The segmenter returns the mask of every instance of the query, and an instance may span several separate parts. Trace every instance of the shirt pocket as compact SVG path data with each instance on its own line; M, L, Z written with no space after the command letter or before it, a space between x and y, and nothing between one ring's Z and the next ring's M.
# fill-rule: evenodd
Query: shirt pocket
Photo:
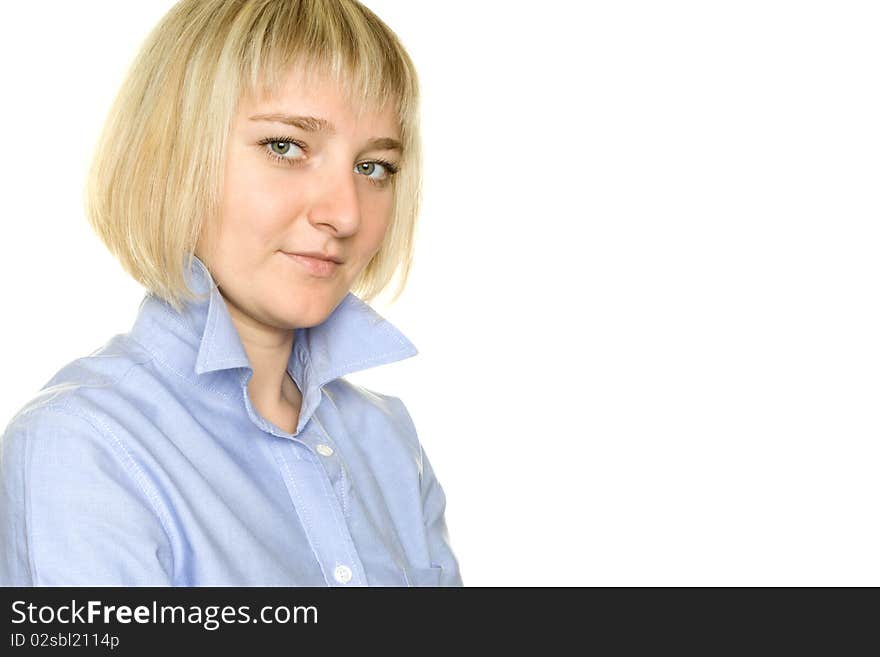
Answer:
M437 587L441 586L442 576L443 570L441 566L435 565L431 565L430 567L412 568L409 571L410 585L414 587Z

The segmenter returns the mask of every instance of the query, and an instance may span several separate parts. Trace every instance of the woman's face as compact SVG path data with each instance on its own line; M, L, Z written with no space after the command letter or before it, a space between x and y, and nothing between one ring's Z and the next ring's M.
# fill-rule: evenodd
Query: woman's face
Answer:
M242 99L231 129L227 150L221 215L212 244L203 232L195 253L207 264L234 317L253 326L266 325L284 330L320 324L333 311L380 247L390 220L393 198L392 169L400 163L401 153L390 140L399 141L397 118L392 108L377 114L364 114L359 121L331 83L321 79L311 88L304 88L295 69L274 99ZM343 261L326 272L312 269L309 264L286 253L315 252L336 256ZM324 120L331 126L322 128L289 118L300 125L286 124L284 116Z

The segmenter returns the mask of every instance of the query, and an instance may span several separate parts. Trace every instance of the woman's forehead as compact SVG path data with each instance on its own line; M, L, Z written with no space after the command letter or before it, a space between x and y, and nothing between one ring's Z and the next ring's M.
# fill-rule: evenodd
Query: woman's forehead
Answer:
M394 103L386 102L383 106L367 105L360 102L331 79L321 79L310 85L300 85L301 76L293 74L275 89L266 90L257 97L243 99L239 109L240 116L249 121L273 121L290 124L307 130L331 133L337 132L341 124L361 124L389 130L396 130L398 119Z

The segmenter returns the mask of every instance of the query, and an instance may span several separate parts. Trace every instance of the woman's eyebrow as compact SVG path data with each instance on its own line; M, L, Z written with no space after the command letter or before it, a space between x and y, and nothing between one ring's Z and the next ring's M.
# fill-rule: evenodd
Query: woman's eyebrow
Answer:
M335 134L336 130L332 123L322 118L310 116L298 116L276 113L259 114L248 117L253 121L265 121L282 123L296 127L309 132L323 132L329 134ZM368 139L367 145L370 149L389 150L397 150L402 153L403 147L400 141L386 137Z

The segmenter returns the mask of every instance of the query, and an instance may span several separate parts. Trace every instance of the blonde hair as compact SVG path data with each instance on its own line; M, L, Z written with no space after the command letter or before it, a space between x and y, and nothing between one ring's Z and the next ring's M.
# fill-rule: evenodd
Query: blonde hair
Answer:
M400 270L400 281L392 301L403 291L411 268L415 227L420 204L422 170L419 119L419 87L415 67L395 33L357 0L180 0L153 28L133 61L107 117L95 149L85 191L85 211L90 225L132 278L180 312L186 300L197 298L186 285L185 268L189 268L202 229L214 225L221 202L227 136L240 98L271 96L293 65L301 66L306 76L331 76L356 113L381 110L389 102L395 102L403 150L400 169L394 180L392 216L382 246L352 286L352 291L368 301L380 293Z

